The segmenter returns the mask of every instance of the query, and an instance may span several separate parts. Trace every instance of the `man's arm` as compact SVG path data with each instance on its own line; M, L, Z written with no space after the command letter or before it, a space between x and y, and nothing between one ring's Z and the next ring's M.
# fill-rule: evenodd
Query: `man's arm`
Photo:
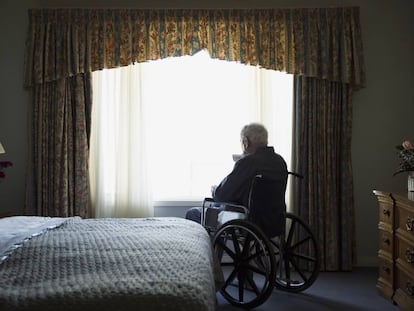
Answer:
M226 176L216 188L213 193L213 197L214 201L221 202L229 202L239 204L243 204L244 195L248 192L251 181L253 166L249 157L246 157L236 162L232 171L228 176Z

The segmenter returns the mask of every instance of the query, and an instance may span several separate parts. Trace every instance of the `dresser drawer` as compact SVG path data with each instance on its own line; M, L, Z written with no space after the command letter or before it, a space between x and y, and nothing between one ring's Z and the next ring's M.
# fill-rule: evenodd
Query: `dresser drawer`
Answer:
M393 263L392 259L387 256L389 255L381 251L379 251L378 259L379 267L379 279L384 283L392 287L393 283Z
M401 265L408 271L411 271L411 274L414 275L414 243L408 241L402 236L398 234L396 238L396 248L397 252L395 258L399 263Z
M396 227L396 231L414 244L414 209L409 207L404 204L397 204L396 213L397 213L396 218L397 216L396 222L397 220Z
M408 272L397 264L396 279L396 290L394 298L395 302L400 306L401 310L414 310L414 275L410 272Z
M380 250L378 258L379 268L379 275L376 286L380 294L385 298L392 301L393 293L394 295L393 276L393 267L392 260L388 258L386 253L384 257Z
M390 232L383 230L380 229L379 232L379 249L384 251L390 254L391 257L393 250L393 244L394 246L393 239L393 234Z
M394 217L394 213L393 202L391 198L380 197L379 199L378 197L379 215L379 219L382 223L387 225L390 229L391 228L393 227Z

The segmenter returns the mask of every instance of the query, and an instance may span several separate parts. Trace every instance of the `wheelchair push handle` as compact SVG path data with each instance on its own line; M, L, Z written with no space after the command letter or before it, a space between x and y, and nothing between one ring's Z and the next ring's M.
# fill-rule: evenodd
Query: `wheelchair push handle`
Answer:
M292 175L298 178L303 179L304 177L304 176L298 173L294 172L288 171L288 175Z

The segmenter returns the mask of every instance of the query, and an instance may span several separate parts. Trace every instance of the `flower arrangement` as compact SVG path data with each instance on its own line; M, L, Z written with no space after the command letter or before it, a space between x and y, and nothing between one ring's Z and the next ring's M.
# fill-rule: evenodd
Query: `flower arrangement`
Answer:
M13 165L13 163L9 161L0 161L0 179L6 178L5 177L4 169Z
M396 145L397 153L401 161L398 170L393 174L395 175L402 172L410 171L414 171L414 148L410 141L408 140L404 140L401 145Z

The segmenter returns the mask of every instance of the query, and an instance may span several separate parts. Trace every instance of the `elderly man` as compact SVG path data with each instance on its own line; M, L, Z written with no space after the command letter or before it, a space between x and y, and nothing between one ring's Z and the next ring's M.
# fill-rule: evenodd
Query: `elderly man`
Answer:
M212 189L213 200L217 202L227 202L247 206L250 186L254 177L259 174L278 183L280 186L274 191L278 191L278 204L281 208L278 210L285 210L285 195L288 173L286 163L282 157L274 151L273 147L268 146L268 134L266 129L262 124L256 123L252 123L243 127L241 131L241 139L243 154L240 159L236 161L232 172L223 179L220 184ZM186 214L186 218L199 222L201 217L201 208L190 208Z

